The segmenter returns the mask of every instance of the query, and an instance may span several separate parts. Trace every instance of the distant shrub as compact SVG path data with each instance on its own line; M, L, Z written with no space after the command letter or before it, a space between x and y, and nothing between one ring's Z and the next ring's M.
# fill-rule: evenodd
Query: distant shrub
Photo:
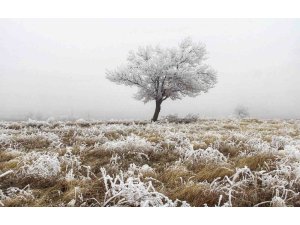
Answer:
M29 118L27 122L26 121L26 125L29 127L33 127L40 128L43 126L49 126L49 125L46 121L42 121L34 120Z
M249 117L250 113L249 115L249 111L248 108L242 105L239 105L235 108L234 113L238 118L242 119L248 117Z
M76 125L83 127L89 127L90 126L90 122L83 119L79 119L75 121Z
M183 117L178 117L178 115L169 115L164 118L166 120L171 123L183 123L188 124L186 123L191 123L198 122L196 121L200 118L197 115L189 114L187 116Z
M22 128L22 124L17 122L13 122L9 124L8 124L7 128L9 129L20 130Z

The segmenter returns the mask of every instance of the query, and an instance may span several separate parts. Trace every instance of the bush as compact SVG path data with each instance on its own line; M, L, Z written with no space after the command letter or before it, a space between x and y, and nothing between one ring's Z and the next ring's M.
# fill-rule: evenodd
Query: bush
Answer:
M236 107L234 112L237 117L241 119L248 117L249 117L250 113L249 115L249 111L247 107L240 105Z
M166 120L171 123L183 123L187 124L188 123L192 123L197 122L198 118L198 116L197 115L189 114L187 116L183 117L178 117L178 115L169 115L164 118Z

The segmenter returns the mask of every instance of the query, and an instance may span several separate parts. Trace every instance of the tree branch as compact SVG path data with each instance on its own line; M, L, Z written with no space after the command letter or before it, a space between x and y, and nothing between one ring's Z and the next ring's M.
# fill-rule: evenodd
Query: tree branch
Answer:
M168 97L169 96L166 96L162 98L162 101L166 100Z

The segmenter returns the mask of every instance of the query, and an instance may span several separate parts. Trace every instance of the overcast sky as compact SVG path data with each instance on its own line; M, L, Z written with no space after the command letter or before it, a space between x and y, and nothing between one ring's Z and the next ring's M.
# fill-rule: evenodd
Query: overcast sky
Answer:
M145 104L132 98L137 89L117 85L105 79L105 69L113 69L120 65L124 65L129 51L145 45L159 45L163 47L174 47L184 38L188 36L195 41L205 42L209 55L208 63L218 72L218 84L207 93L197 97L174 101L166 100L162 106L161 115L176 114L181 116L191 113L206 117L227 117L232 115L236 105L243 105L249 108L251 116L261 118L300 118L300 19L271 19L267 20L233 19L183 19L169 20L157 19L153 20L131 19L72 19L68 20L54 19L10 20L0 19L0 119L4 119L40 116L47 117L59 117L66 116L103 119L150 119L154 111L154 102Z

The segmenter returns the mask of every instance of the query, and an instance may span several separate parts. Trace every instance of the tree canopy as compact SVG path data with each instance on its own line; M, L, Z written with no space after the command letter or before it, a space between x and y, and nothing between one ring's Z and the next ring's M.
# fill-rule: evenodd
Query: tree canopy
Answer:
M136 52L130 51L127 60L127 65L114 70L107 71L107 78L111 81L120 84L138 87L138 91L135 96L136 99L144 101L145 103L154 100L157 102L161 103L168 98L172 100L181 99L186 96L194 97L203 92L206 92L216 84L217 80L215 71L210 66L205 63L207 52L204 44L193 42L189 37L180 43L177 48L165 48L148 46L146 47L140 47Z

